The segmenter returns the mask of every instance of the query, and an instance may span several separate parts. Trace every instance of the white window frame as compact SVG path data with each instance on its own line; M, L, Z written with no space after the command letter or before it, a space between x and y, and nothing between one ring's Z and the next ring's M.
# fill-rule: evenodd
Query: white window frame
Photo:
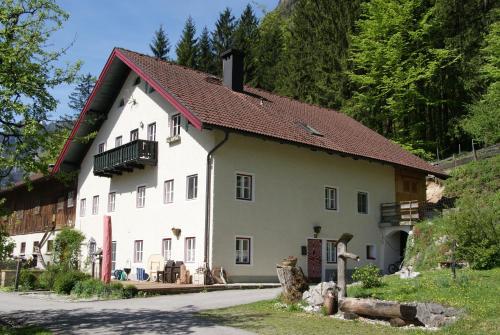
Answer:
M165 261L171 260L172 258L172 239L170 238L165 238L163 239L162 240L162 256L163 256Z
M188 175L186 178L186 200L196 200L198 197L198 174L191 174L193 175ZM196 181L194 185L194 191L193 189L194 196L192 197L189 196L190 190L190 186L189 182L191 178L195 178Z
M67 197L67 208L71 208L75 206L75 191L69 191Z
M357 190L356 193L356 213L360 215L368 215L370 211L369 210L369 198L370 200L369 192L362 190ZM366 194L366 212L360 212L359 209L359 199L358 197L360 193L362 193Z
M238 235L236 236L235 237L235 265L238 266L249 266L253 265L253 237L250 236L246 236ZM248 262L238 262L239 252L236 245L238 240L243 240L248 241L248 249L249 247L248 254Z
M150 141L156 141L156 122L151 122L153 123L148 124L147 129L147 140Z
M181 129L182 118L180 113L178 113L171 116L170 125L170 135L171 137L175 136L180 135Z
M174 202L174 194L175 186L174 179L164 180L164 196L163 200L164 204L169 204ZM168 189L167 186L170 185L170 186Z
M136 189L136 208L143 208L145 207L146 195L146 185L138 185ZM141 194L140 189L143 189L144 191L142 197Z
M56 210L59 211L64 209L65 199L65 198L63 195L62 197L58 197L56 206Z
M255 175L256 174L239 171L237 171L235 175L235 199L239 201L248 202L254 202L255 200ZM250 179L250 198L239 197L238 191L240 187L238 183L238 177L249 177Z
M196 260L196 238L194 237L186 237L184 242L185 246L185 263L194 263Z
M92 210L92 215L98 215L99 211L99 195L95 195L94 197L93 195Z
M142 240L135 240L134 243L134 263L142 263L143 259L144 243L144 241Z
M80 217L84 217L86 213L86 198L82 198L81 200L80 198L80 204L79 213Z
M137 128L133 129L130 132L130 142L131 142L135 141L139 139L139 129ZM134 140L132 134L137 134L137 138L135 139Z
M20 245L20 255L25 255L26 251L26 244L28 243L24 242L21 242Z
M372 260L377 260L377 250L376 245L372 244L367 244L365 248L366 255L366 259L369 260L374 261ZM374 249L373 250L374 257L369 257L369 252L368 252L370 247Z
M337 262L337 241L335 240L331 240L327 239L325 240L326 242L325 244L326 250L325 249L326 254L326 264L336 264ZM332 257L333 255L333 259L332 261ZM330 248L329 246L330 244Z
M102 142L98 144L98 154L102 153L106 151L106 143L104 142Z
M111 250L111 264L112 274L116 269L116 264L117 246L117 241L112 241Z
M108 194L108 198L107 209L108 213L115 212L116 208L116 192L109 192Z
M335 186L329 185L325 185L323 189L323 200L324 208L326 211L333 212L338 212L339 210L339 188ZM327 189L329 190L334 189L335 191L335 208L329 208L327 201L328 200L327 193L326 194Z
M121 135L116 137L115 138L115 148L121 146L123 143L123 136Z

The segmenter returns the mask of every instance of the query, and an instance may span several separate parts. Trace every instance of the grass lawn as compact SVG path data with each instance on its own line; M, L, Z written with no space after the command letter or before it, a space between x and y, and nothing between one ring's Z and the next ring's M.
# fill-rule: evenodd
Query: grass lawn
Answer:
M350 321L334 319L324 316L275 308L276 300L265 301L223 309L202 312L201 316L209 318L220 324L244 329L262 334L387 334L498 334L500 329L500 268L487 271L458 270L456 281L452 281L450 271L431 271L422 273L420 277L409 280L402 280L395 276L388 276L384 278L384 286L374 289L364 289L357 286L348 288L348 296L367 297L374 297L388 300L434 302L465 309L466 315L456 323L439 331L430 333L424 330L410 329L399 329L388 326L368 324L360 321Z
M14 328L5 326L0 326L0 335L49 335L53 334L51 332L38 327L33 326L17 327Z

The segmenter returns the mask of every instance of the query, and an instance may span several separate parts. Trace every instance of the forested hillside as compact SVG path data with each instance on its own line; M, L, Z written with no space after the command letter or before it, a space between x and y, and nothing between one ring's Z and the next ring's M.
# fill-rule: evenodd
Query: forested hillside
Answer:
M373 129L428 159L433 158L438 150L442 156L456 152L460 143L463 150L469 147L471 138L490 144L500 141L499 44L500 34L498 1L488 0L281 0L277 8L267 13L259 22L250 4L237 19L228 8L222 12L212 31L205 27L200 37L196 39L193 19L187 18L185 31L177 47L178 63L220 75L219 53L229 47L241 49L245 54L245 80L248 84L307 102L341 110Z

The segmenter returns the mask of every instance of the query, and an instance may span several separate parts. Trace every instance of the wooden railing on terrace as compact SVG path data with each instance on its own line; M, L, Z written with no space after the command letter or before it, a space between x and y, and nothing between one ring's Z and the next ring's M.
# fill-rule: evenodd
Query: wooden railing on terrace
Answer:
M407 201L391 203L385 203L381 204L381 215L380 226L383 227L407 225L413 225L422 220L431 218L441 214L444 210L453 208L455 199L443 198L436 203L413 201Z

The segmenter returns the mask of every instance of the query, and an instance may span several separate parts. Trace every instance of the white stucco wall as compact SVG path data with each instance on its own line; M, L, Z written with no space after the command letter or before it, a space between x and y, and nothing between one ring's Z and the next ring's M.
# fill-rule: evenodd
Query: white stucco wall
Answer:
M144 81L137 86L132 86L137 76L132 72L129 76L92 144L81 165L78 181L77 207L75 228L80 229L86 236L87 240L94 238L98 247L102 247L103 225L103 215L110 215L112 219L113 240L117 242L116 267L121 268L131 265L133 273L137 267L147 268L148 257L153 254L161 254L163 238L172 238L172 259L184 261L184 237L196 237L196 262L188 265L192 270L203 263L204 218L206 159L207 151L214 145L211 131L199 131L182 119L181 142L173 145L167 144L166 139L170 134L169 118L178 112L155 92L146 94ZM108 178L93 176L93 156L97 153L99 143L106 142L106 151L115 147L115 137L122 136L124 144L129 142L130 131L138 127L140 139L147 139L147 125L156 121L156 139L158 143L158 164L154 167L147 166L144 170L138 169ZM186 200L186 176L198 173L198 195L196 200ZM163 204L163 196L164 180L174 179L174 202L170 204ZM143 240L143 263L134 263L133 251L135 240ZM144 208L136 208L136 198L137 186L146 185L146 200ZM116 211L111 213L107 212L108 192L116 192ZM99 215L92 215L92 203L94 195L99 195ZM86 212L84 217L80 217L80 202L81 198L86 198ZM171 230L173 227L182 229L179 241L174 237ZM118 107L121 98L125 101L125 107Z
M15 256L23 256L27 259L32 258L34 254L33 251L34 242L40 242L44 234L45 233L34 233L32 234L14 235L10 237L16 244L13 254ZM49 244L45 243L41 250L42 254L44 258L45 262L51 262L52 258L52 253L47 250L48 245ZM22 241L26 243L25 253L21 255L21 245ZM55 238L55 234L51 234L51 236L47 239L53 241Z
M307 246L307 239L313 237L313 227L318 224L322 229L318 237L323 239L323 278L327 269L333 269L337 265L326 265L326 239L336 240L344 233L350 233L355 236L348 246L348 250L360 255L361 263L349 262L349 268L371 262L383 266L383 235L378 225L380 217L380 203L395 201L395 180L393 167L363 160L355 160L295 146L235 134L231 134L228 141L216 154L215 159L213 225L212 266L223 266L235 281L272 280L276 277L275 266L281 259L291 255L299 257L299 264L307 275L307 256L301 256L301 246ZM241 172L254 175L254 201L235 200L236 172ZM252 265L235 265L235 236L252 237ZM325 210L324 189L326 185L338 188L338 211ZM357 214L357 191L369 192L369 214ZM377 260L371 261L366 259L366 244L376 245Z

